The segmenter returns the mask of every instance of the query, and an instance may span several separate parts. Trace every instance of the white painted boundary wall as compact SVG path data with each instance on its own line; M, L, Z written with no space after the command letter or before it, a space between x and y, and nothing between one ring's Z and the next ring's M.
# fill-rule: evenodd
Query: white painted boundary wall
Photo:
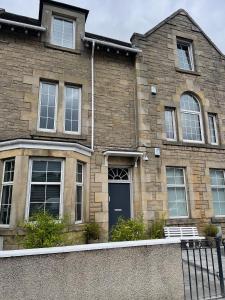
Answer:
M179 244L181 240L179 239L181 238L171 238L169 239L162 239L148 240L134 241L118 242L102 243L90 244L70 246L58 247L45 248L31 249L0 251L0 258L24 256L39 255L56 254L73 252L88 251L108 249L125 248L132 247L149 246L160 245Z
M52 300L72 300L76 299L83 300L116 300L121 299L126 300L138 300L142 299L161 300L184 300L184 295L182 265L180 239L174 239L170 239L107 243L53 248L22 250L0 251L0 300L31 300L41 300L45 299Z

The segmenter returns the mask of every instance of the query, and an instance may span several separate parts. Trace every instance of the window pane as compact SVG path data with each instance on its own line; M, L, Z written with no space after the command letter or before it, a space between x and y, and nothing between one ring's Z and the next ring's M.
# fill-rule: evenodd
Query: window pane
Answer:
M196 99L190 94L183 94L181 97L181 102L180 102L181 104L180 105L182 110L185 110L195 112L200 112L200 107L198 102L197 99Z
M47 175L47 182L60 182L61 180L61 172L48 172Z
M31 189L30 202L45 202L45 196L46 186L44 185L31 185Z
M3 205L7 205L5 204L11 205L12 189L12 185L6 185L4 186L3 187L2 193L2 197L1 204Z
M5 169L4 178L4 182L12 182L14 178L14 170L15 160L11 160L9 161L5 161Z
M35 214L39 212L44 212L45 210L45 208L44 203L30 203L29 217L30 217Z
M48 185L50 186L46 186L46 202L47 202L50 203L48 202L54 203L52 202L59 203L60 201L60 186L54 185Z
M76 197L76 208L75 217L76 221L81 221L82 219L82 186L77 186Z
M166 135L167 139L175 139L175 127L173 115L174 111L171 109L166 109L165 112L165 127Z
M175 184L179 185L180 184L184 184L184 178L183 169L176 168L175 171Z
M78 129L79 119L80 99L80 88L75 87L71 87L67 86L66 88L65 97L65 130L68 131L72 131L77 132L79 128Z
M186 140L200 141L202 140L201 133L201 128L200 119L199 115L195 114L182 113L181 118L182 122L183 138Z
M54 129L55 112L56 100L56 84L42 82L41 85L40 104L40 114L39 127L42 129Z
M222 170L218 170L212 169L210 171L211 181L211 185L219 186L224 185L225 185L224 176L224 172Z
M189 43L183 43L178 41L177 44L178 59L179 63L179 67L182 69L187 70L191 70L193 69L190 55L192 55L191 52L192 51L191 46Z
M208 117L209 127L210 137L210 141L212 144L216 144L217 143L217 139L216 128L215 129L216 123L216 119L215 115L209 114Z
M167 180L167 184L175 184L175 168L166 168Z
M43 171L45 172L47 168L47 162L45 161L33 161L32 167L33 171Z
M10 219L11 205L1 205L0 218L0 224L7 225L11 224L10 223Z
M48 161L48 171L61 172L61 162L55 161Z
M83 179L83 166L80 162L79 164L78 162L77 167L76 181L82 183Z
M45 212L47 212L53 216L53 217L58 218L59 216L59 203L46 203L45 210Z
M54 119L50 118L48 118L47 121L47 129L54 129Z

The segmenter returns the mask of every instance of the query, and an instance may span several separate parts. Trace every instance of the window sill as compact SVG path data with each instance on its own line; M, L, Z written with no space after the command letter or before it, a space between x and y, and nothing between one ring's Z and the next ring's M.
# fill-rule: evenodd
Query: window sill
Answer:
M220 145L215 145L203 143L186 142L174 141L164 140L163 143L163 145L179 146L188 147L194 147L201 148L214 149L225 150L225 147L224 147Z
M196 220L191 219L187 217L188 218L179 218L167 219L166 222L167 225L176 225L176 224L180 225L185 224L183 225L189 224L189 225L197 223L194 221Z
M46 48L48 48L61 51L70 53L80 55L81 53L81 51L77 49L72 49L59 46L51 44L46 42L45 45Z
M85 135L70 134L62 133L44 132L41 131L39 132L36 131L31 133L31 138L38 138L42 139L51 138L53 140L62 141L66 141L83 140L87 140L87 136Z
M215 224L220 223L225 223L225 217L219 216L217 217L215 216L211 218L212 223L214 224L217 223Z
M180 73L189 74L190 75L201 76L198 72L194 71L192 71L181 69L177 67L175 67L175 70Z

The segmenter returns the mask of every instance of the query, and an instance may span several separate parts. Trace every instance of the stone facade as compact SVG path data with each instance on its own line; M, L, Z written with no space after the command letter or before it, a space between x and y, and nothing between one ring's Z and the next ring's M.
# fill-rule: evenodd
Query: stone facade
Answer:
M145 176L146 207L150 218L155 218L161 212L168 216L167 199L166 166L184 167L186 171L189 207L189 218L168 220L168 224L198 224L201 230L206 222L212 221L223 226L224 218L214 218L213 206L209 172L210 168L224 169L224 117L223 112L224 98L225 64L223 56L193 21L185 11L180 10L161 26L143 35L134 34L132 42L143 50L143 55L138 57L136 62L137 76L137 95L139 111L139 146L144 147L149 154L150 160L144 164ZM188 143L182 142L180 107L180 98L183 93L189 91L198 97L201 106L205 144ZM177 60L176 37L181 37L193 41L195 65L195 72L187 72L179 69ZM171 107L175 108L178 142L170 142L166 140L164 118L165 107ZM207 112L218 115L219 146L210 145ZM148 88L152 85L157 85L157 96L151 95ZM161 158L154 157L153 148L161 147Z
M224 218L215 218L214 214L209 172L210 168L225 169L225 133L223 108L224 104L225 66L224 57L186 12L182 9L144 35L136 34L132 35L132 44L143 51L135 55L127 45L127 50L120 50L126 43L110 40L115 44L107 46L96 45L94 56L94 90L95 109L94 132L94 151L91 150L92 116L92 87L91 60L92 50L91 43L84 43L81 38L85 33L85 20L88 12L48 0L41 1L40 23L47 30L39 35L32 30L27 33L16 28L13 32L9 26L4 25L0 33L0 62L1 66L0 93L0 142L20 139L66 143L86 146L86 156L83 152L50 148L36 148L21 146L5 148L0 144L0 156L2 163L6 158L15 157L15 176L13 184L12 204L10 226L0 229L0 234L5 237L4 248L15 248L15 235L18 222L24 220L28 186L29 159L33 157L56 157L64 160L65 167L64 182L63 214L69 214L71 221L71 232L80 235L83 225L74 224L75 215L75 166L77 161L85 162L85 185L83 203L83 223L90 221L97 221L102 226L102 239L106 240L108 236L109 210L108 167L125 167L131 169L131 217L143 214L146 223L165 215L169 224L198 224L201 230L204 223L212 221L225 227ZM180 110L180 96L187 91L191 92L199 99L203 122L204 144L182 142L182 136ZM185 168L187 189L187 198L190 218L170 219L168 213L166 166L180 167ZM37 127L40 85L41 80L58 83L58 99L56 133L39 131ZM82 87L81 122L81 134L66 134L64 130L64 89L65 83ZM73 50L51 44L52 18L54 14L76 21L75 38L76 46ZM193 73L178 68L176 37L184 38L193 42L194 59L196 68ZM171 142L166 139L164 117L165 107L174 107L176 116L177 141ZM217 146L210 145L209 136L208 112L217 114L219 143ZM123 153L107 157L104 153L109 150ZM153 85L157 87L157 94L153 95L150 90ZM155 148L160 148L161 156L155 156ZM101 37L106 43L109 39ZM77 237L72 237L73 241L77 241Z

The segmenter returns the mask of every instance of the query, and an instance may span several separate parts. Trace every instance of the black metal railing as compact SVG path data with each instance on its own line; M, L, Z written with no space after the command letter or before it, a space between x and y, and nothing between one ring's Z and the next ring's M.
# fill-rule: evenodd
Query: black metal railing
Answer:
M224 285L223 264L223 260L225 263L225 259L224 254L222 257L221 248L221 240L218 238L214 239L208 240L184 240L181 242L182 256L183 267L184 283L184 291L186 300L210 299L221 299L225 296Z

